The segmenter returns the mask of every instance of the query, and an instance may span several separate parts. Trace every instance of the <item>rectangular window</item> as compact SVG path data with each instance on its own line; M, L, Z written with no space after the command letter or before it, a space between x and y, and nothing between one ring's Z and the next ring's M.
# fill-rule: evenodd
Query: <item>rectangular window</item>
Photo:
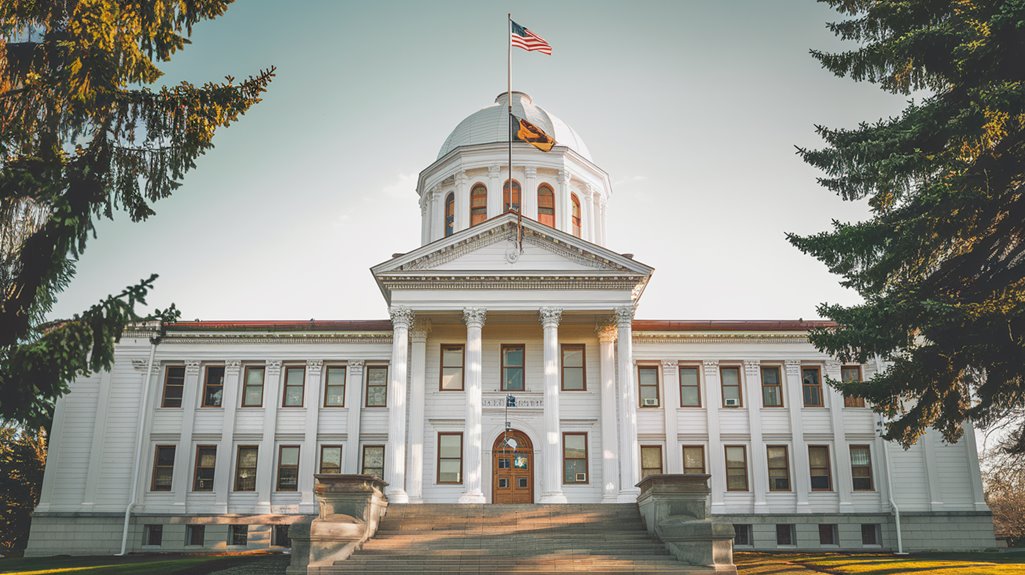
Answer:
M835 524L818 524L820 545L827 546L833 546L838 545L838 526Z
M186 527L185 546L204 546L205 542L205 525L187 525Z
M820 370L818 367L802 367L802 379L803 401L804 407L823 407L823 403L822 384Z
M387 401L388 367L384 365L374 365L366 367L366 407L387 407Z
M285 366L285 378L283 390L282 407L302 407L304 399L305 366Z
M786 446L767 446L769 485L770 491L790 491L791 487L790 483L788 455Z
M246 546L248 541L248 525L229 525L228 546Z
M319 467L319 473L324 474L341 474L342 452L342 446L338 445L325 445L321 447Z
M371 475L379 479L383 479L384 464L385 446L381 445L363 445L362 462L362 474Z
M217 449L216 446L202 446L197 446L196 455L194 477L193 491L213 491Z
M662 460L662 450L661 446L640 446L641 456L641 464L642 468L641 479L653 474L659 474L663 473Z
M683 445L683 466L685 474L705 474L705 468L704 447L699 445L695 446L691 446Z
M463 434L459 432L438 433L438 472L437 483L442 484L462 484L462 460L463 448L462 444Z
M795 541L794 526L793 524L776 524L776 540L777 546L793 546Z
M561 349L561 389L564 391L586 391L585 359L585 345L581 344L562 344Z
M242 407L262 407L263 394L265 377L265 366L246 366L244 370L243 387Z
M254 446L239 446L237 453L236 470L234 484L234 491L256 491L256 477L258 458L258 447Z
M728 367L721 367L720 371L723 407L741 407L743 403L741 391L740 367L726 366Z
M298 487L299 446L280 446L279 450L276 487L276 491L297 491Z
M831 478L831 470L828 446L809 446L809 462L811 478L811 486L813 491L832 491Z
M441 348L440 391L460 391L464 389L464 345L443 344Z
M763 407L784 407L781 371L778 366L766 366L761 368L761 375L763 402Z
M151 484L151 491L171 491L176 448L177 447L173 446L157 446L155 450Z
M701 396L699 372L698 368L691 366L681 366L679 369L680 393L680 403L681 407L701 407Z
M870 449L869 445L851 445L850 450L853 485L853 491L870 491L874 490L871 460Z
M563 484L585 484L589 482L588 471L588 450L586 433L563 433L563 463L564 469Z
M735 535L734 544L736 546L752 546L752 526L749 524L734 524Z
M743 446L725 446L726 471L727 479L727 491L748 491L748 477L746 455L746 448Z
M638 371L639 406L651 408L660 406L659 393L659 367L640 365Z
M324 407L344 407L345 403L345 397L347 370L346 366L332 365L334 366L327 366L325 372L325 384Z
M183 394L185 374L185 366L167 366L165 373L164 387L161 407L168 408L176 408L181 407Z
M272 540L272 546L291 548L291 541L289 535L289 529L290 525L285 524L273 525Z
M863 381L862 376L861 365L848 365L841 367L841 379L843 383L858 382ZM844 395L844 407L861 408L866 407L865 398Z
M862 544L868 546L875 546L880 545L881 536L880 535L880 524L861 524Z
M207 366L205 372L202 401L202 407L221 407L222 403L225 370L224 366Z
M144 525L143 546L161 546L162 542L162 525L155 524Z
M514 345L504 344L501 347L501 370L502 374L501 387L502 391L521 391L525 390L524 377L525 353L524 346L521 344Z

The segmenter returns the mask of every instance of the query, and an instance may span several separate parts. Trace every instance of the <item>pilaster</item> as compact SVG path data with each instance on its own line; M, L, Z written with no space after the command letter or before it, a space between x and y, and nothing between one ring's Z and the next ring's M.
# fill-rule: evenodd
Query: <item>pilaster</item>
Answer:
M620 441L621 479L620 502L634 502L640 490L636 487L640 476L639 446L637 435L637 391L635 385L632 352L632 323L635 310L634 305L617 307L615 311L617 327L618 374L620 395Z
M942 511L944 507L944 503L938 476L938 466L936 460L935 444L936 436L936 432L928 432L921 436L921 442L923 450L924 474L928 481L928 485L930 508L931 511Z
M677 360L664 360L661 362L664 403L663 407L665 430L666 452L665 456L666 466L666 473L673 474L683 474L682 448L679 441L678 418L680 402L679 369Z
M524 167L525 180L521 198L523 209L523 215L534 220L538 220L537 175L537 169L534 167Z
M263 408L264 412L263 434L258 453L256 484L257 488L257 501L255 509L255 513L269 513L273 488L274 464L276 456L275 449L276 419L280 400L280 387L282 360L267 360L265 366L265 378Z
M467 331L467 338L465 348L465 397L466 401L464 443L464 492L459 499L459 503L486 503L482 488L482 459L483 455L482 432L482 330L486 317L486 309L481 307L464 308L463 316Z
M405 490L407 398L409 330L414 317L413 311L403 306L393 306L390 311L393 326L392 351L389 373L388 398L389 423L388 442L386 452L385 480L388 484L385 492L392 503L408 503L408 496Z
M854 511L852 500L852 478L849 449L843 425L843 414L844 402L842 393L832 386L824 383L827 407L830 411L830 418L833 436L837 480L835 485L838 495L838 512L843 513L850 513ZM828 360L825 364L825 375L830 379L838 381L842 379L841 362L834 360Z
M237 407L240 401L238 395L241 388L240 382L241 360L227 360L225 364L224 396L222 404L224 415L221 437L215 456L215 476L214 480L215 502L215 509L217 513L227 513L227 505L230 488L235 421ZM190 454L190 461L195 462L194 454Z
M619 424L616 403L616 362L614 345L616 338L616 328L614 324L598 325L596 331L599 341L601 400L602 476L602 503L616 503L620 489L619 466Z
M88 510L94 507L99 477L103 470L104 448L106 444L106 426L112 376L111 371L105 371L100 374L97 397L97 405L94 414L89 462L83 496L82 506L83 510Z
M469 198L470 182L468 177L465 172L459 171L454 175L455 191L455 208L454 231L458 231L469 227L469 208L470 202ZM442 199L442 222L444 222L444 199ZM444 237L444 229L443 227L439 237Z
M571 176L569 172L565 170L560 170L558 176L558 181L556 219L557 228L567 233L572 234L571 219L572 208L570 184L571 180Z
M748 411L751 442L750 452L752 483L755 513L768 513L767 495L769 488L767 461L767 449L762 437L762 427L760 418L763 401L761 394L761 366L759 361L748 360L744 362L744 388L746 395L744 402Z
M431 324L426 321L418 321L410 331L411 350L410 365L409 442L409 465L407 481L409 502L414 503L421 503L423 490L423 457L425 428L424 415L426 371L426 343Z
M318 427L320 407L322 403L321 394L323 387L321 378L323 365L323 360L307 360L304 384L305 388L305 416L304 442L300 450L299 483L298 487L301 493L300 506L300 513L317 513L316 504L314 496L314 477L319 450L317 445Z
M488 167L488 192L487 215L489 219L501 214L503 210L503 187L504 183L501 179L502 168L498 165L493 165Z
M346 444L343 449L343 458L342 473L347 474L358 474L359 470L361 417L363 400L363 378L365 361L355 360L347 362L346 387L346 396L345 400L347 408L346 437Z
M543 482L540 503L565 503L567 500L561 490L561 458L562 444L560 424L559 393L560 384L559 369L559 346L558 329L563 309L555 307L541 307L539 313L543 331L544 377L544 404L543 411L545 434L542 456L542 464Z
M809 504L808 497L811 490L808 448L803 435L803 422L802 417L803 403L801 373L801 362L797 360L786 360L784 365L785 371L785 391L788 408L793 446L792 451L794 479L794 485L796 496L795 513L810 513L811 509Z
M188 474L191 464L192 439L196 409L199 403L199 384L201 364L198 360L188 360L186 364L182 403L182 420L180 438L175 450L175 466L173 471L172 488L174 503L177 512L185 512L186 499L189 488L188 481Z
M721 443L719 417L721 401L721 395L719 365L719 361L703 361L703 379L705 387L704 399L708 434L708 452L707 456L710 474L711 490L711 513L723 512L725 506L724 495L726 488L725 452Z
M973 504L976 511L988 511L989 509L986 503L982 480L974 427L970 421L965 421L964 426L964 439L972 488L973 496Z

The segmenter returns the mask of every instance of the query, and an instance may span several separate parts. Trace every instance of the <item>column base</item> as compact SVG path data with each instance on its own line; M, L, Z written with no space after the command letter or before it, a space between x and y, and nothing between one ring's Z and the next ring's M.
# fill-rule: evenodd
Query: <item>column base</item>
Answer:
M465 493L460 496L457 503L464 504L482 504L486 503L486 499L482 492L473 493Z
M400 504L409 502L409 498L405 490L400 488L390 489L385 488L385 496L388 500L389 503L396 503Z
M538 502L541 504L561 504L568 503L568 499L566 497L563 493L559 492L560 493L553 493L542 495Z
M855 513L855 508L852 502L841 502L838 507L839 513L844 514Z
M709 506L709 513L713 515L720 514L724 514L726 511L726 506L724 502L712 502Z
M271 510L269 502L258 502L254 507L254 512L258 514L269 514Z
M803 514L811 513L812 511L810 503L806 501L798 502L795 507L795 512Z
M767 503L763 501L764 502L756 502L753 507L754 514L766 514L770 513L770 509Z
M622 503L635 503L640 493L640 489L635 487L633 488L628 488L620 490L617 500Z

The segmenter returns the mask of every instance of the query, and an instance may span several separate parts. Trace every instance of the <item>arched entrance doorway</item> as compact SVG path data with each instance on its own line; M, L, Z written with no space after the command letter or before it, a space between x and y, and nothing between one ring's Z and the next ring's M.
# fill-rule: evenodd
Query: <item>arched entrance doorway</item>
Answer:
M534 502L533 483L533 450L531 441L526 434L517 430L511 430L500 433L493 445L493 466L492 502L496 504L505 503L521 503L530 504Z

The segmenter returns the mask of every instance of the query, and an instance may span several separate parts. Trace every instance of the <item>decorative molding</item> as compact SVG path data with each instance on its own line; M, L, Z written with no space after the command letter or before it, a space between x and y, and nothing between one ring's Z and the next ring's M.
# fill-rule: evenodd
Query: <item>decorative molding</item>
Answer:
M365 364L365 360L351 360L347 362L347 368L352 375L357 376L361 376L363 372Z
M467 175L464 171L457 171L453 176L454 185L458 188L462 188L466 183L469 179Z
M240 371L241 367L241 360L234 359L236 360L225 360L225 367L226 373L232 373L236 374Z
M198 374L200 370L201 362L200 360L185 360L185 368L186 374Z
M719 367L719 360L704 360L702 363L705 372L717 374Z
M382 278L379 284L388 289L406 289L410 290L427 289L456 289L479 290L491 289L510 290L615 290L620 291L633 290L640 280L636 278L568 277L541 277L519 276L458 278L450 276L443 277L395 278Z
M268 360L264 362L267 374L280 372L282 365L282 360Z
M501 166L495 165L489 165L488 168L488 174L489 178L495 179L500 177L501 173Z
M828 372L839 372L843 364L838 360L834 358L830 358L825 361L825 370Z
M616 340L618 333L615 321L610 318L597 323L594 330L600 342L612 342Z
M486 308L480 307L469 307L463 309L463 317L465 324L469 327L483 328L486 318Z
M431 330L432 326L430 320L420 319L416 319L410 329L409 336L411 342L416 343L425 343Z
M801 363L802 361L798 360L789 359L784 362L786 371L788 375L800 376Z
M568 187L571 180L571 176L570 172L564 169L560 169L558 173L558 180L561 186L564 186L565 190L569 192Z
M413 321L415 316L414 312L409 308L405 306L392 306L389 311L392 323L396 328L399 327L409 328Z
M132 359L131 362L134 369L140 372L144 373L149 362L145 359ZM151 373L159 373L160 367L159 362L155 361L154 362L151 369Z
M541 307L539 310L539 316L541 324L544 328L553 327L558 327L561 320L563 309L558 307Z
M758 360L744 360L743 363L746 375L751 376L755 376L760 374L761 362Z
M316 375L320 373L322 369L323 365L323 360L307 360L306 365L308 374Z
M808 343L807 336L794 334L775 334L735 332L731 333L702 333L698 332L666 333L633 332L633 338L634 342L655 343L718 343L803 344Z
M392 332L375 332L342 334L338 333L305 333L289 332L275 333L271 332L255 333L208 333L168 334L164 339L164 343L193 344L222 343L227 344L294 344L317 343L364 343L368 344L379 343L390 344L392 339Z
M524 168L525 175L527 179L532 179L536 178L537 174L537 168L533 166L529 166Z
M678 367L679 362L676 360L666 359L661 361L661 365L664 370L670 370Z
M634 318L636 307L632 305L627 306L622 306L616 307L614 311L618 327L628 327L632 328L632 322Z

